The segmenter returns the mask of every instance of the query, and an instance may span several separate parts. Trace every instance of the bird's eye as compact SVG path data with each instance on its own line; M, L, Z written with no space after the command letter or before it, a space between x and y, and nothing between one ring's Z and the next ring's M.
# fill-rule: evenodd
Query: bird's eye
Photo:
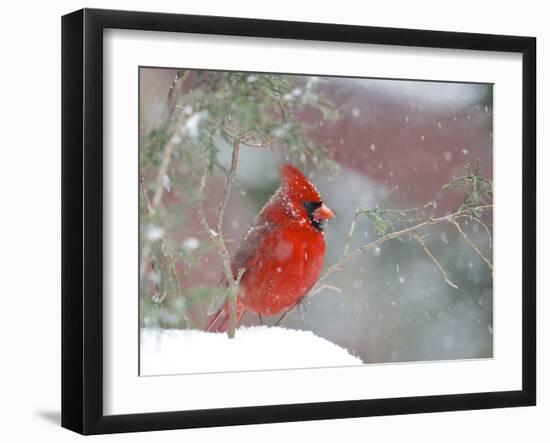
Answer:
M322 202L304 202L303 205L306 211L311 224L315 228L320 231L324 230L323 229L323 225L321 221L315 219L314 214L315 210L322 206Z
M304 201L303 206L310 217L312 216L314 211L321 206L322 206L322 202L305 202Z

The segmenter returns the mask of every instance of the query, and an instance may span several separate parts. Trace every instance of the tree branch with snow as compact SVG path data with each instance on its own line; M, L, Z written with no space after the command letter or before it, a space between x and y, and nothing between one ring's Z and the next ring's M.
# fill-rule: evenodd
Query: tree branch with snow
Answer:
M173 316L173 312L163 312L163 302L169 293L181 293L186 301L191 291L179 282L194 266L198 267L200 255L214 248L220 258L227 286L225 296L230 309L229 324L229 336L235 336L235 303L240 276L231 273L230 258L226 245L228 241L222 233L224 216L236 176L240 148L261 149L282 149L290 160L311 162L318 167L334 170L338 167L330 158L327 148L311 138L304 125L297 121L296 114L306 108L320 111L328 119L337 118L337 109L316 89L320 79L311 78L304 82L296 76L260 75L242 73L177 70L170 86L160 123L156 128L142 135L140 149L142 219L153 226L151 240L145 234L141 246L141 275L145 277L149 264L154 272L147 274L155 286L153 304L145 296L146 318L159 317L162 324ZM171 231L170 220L182 216L177 214L198 206L199 221L208 240L203 247L198 239L193 243L184 243L183 253L174 256L170 247ZM221 173L224 178L224 185L215 219L210 225L206 217L204 193L208 179ZM168 200L163 198L172 185L171 200L178 199L181 206L172 210L162 204ZM232 152L229 166L218 155L227 149ZM176 273L177 259L184 260L182 276ZM178 170L184 169L190 173L179 183ZM184 245L195 245L194 259ZM167 291L161 290L161 283L172 282ZM184 316L187 306L178 306ZM213 298L219 292L212 288Z

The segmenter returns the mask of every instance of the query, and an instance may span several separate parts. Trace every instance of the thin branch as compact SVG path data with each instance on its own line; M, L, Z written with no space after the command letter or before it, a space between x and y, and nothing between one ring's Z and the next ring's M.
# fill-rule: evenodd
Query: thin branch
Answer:
M370 243L359 248L343 256L338 262L327 268L319 278L316 286L333 272L341 270L342 266L357 256L362 255L385 242L403 235L411 234L432 223L428 220L414 226L387 234Z
M152 206L148 195L145 188L143 176L140 176L140 187L141 191L145 204L145 211L147 215L150 215L154 213L153 207Z
M268 139L267 140L260 142L255 143L251 141L241 141L241 145L242 144L248 147L255 148L267 148L271 146L273 142L272 140Z
M468 208L462 207L453 213L443 216L435 218L431 217L421 222L409 227L396 231L388 233L369 243L346 254L337 262L328 268L322 273L317 282L309 294L313 294L318 292L322 286L321 282L334 272L340 271L345 264L356 257L364 254L388 241L405 236L413 236L419 231L427 227L443 223L456 223L455 218L469 214L473 210L478 210L480 211L492 208L494 205L481 205ZM492 270L492 266L475 245L471 241L466 234L463 234L468 244L473 247L480 256L485 259ZM280 325L291 311L297 306L293 304L279 319L275 325ZM455 285L447 279L446 280L451 286Z
M225 134L234 140L239 139L241 144L253 148L266 148L272 146L274 139L269 137L263 139L260 137L248 132L244 133L241 131L234 131L221 123L217 122L222 126L222 130L226 133Z
M224 274L228 283L231 284L234 280L233 274L230 265L230 257L223 241L222 234L211 228L206 219L204 208L202 202L199 202L198 215L199 221L212 242L216 247L221 256L224 269ZM208 167L206 167L201 178L199 189L199 193L203 194L205 188L206 178L208 171Z
M287 116L289 113L284 105L281 100L277 100L277 102L280 108L281 112L281 123L285 123L287 120Z
M144 276L150 251L150 242L146 242L143 246L141 255L140 266L140 280ZM149 198L145 189L144 184L143 177L140 177L140 187L144 203L145 201L145 213L148 215L152 213L152 209Z
M182 92L184 84L190 72L189 70L178 70L176 73L168 94L167 99L166 111L164 118L165 125L169 125L172 119L175 110L177 106L178 99Z
M447 273L444 269L440 263L427 247L423 238L417 235L413 235L413 237L421 246L425 252L433 262L436 266L439 271L442 275L444 279L447 284L455 289L458 289L458 286L452 282L449 278Z
M232 182L235 176L237 168L240 143L240 138L235 138L233 144L231 166L227 174L223 195L222 199L220 203L216 219L216 230L213 230L207 222L202 201L199 203L198 216L200 222L210 239L216 246L221 257L225 276L228 286L228 291L229 319L228 338L234 338L236 326L236 300L239 282L245 270L240 268L236 279L231 268L231 258L228 252L223 236L223 221L225 212L230 195ZM199 186L199 193L203 196L206 183L206 179L208 172L207 166L203 172Z
M233 339L235 335L236 325L236 300L240 282L245 270L244 268L240 268L238 271L237 277L234 282L230 287L228 297L228 301L230 312L228 328L228 337Z
M236 173L240 144L240 138L238 137L233 140L232 156L230 169L228 174L227 174L223 197L221 202L219 208L217 216L217 230L219 234L221 234L223 223L223 219L225 210L228 202L231 189L232 182Z
M156 210L161 202L165 187L163 182L168 170L174 150L179 142L179 136L176 131L165 145L161 163L157 175L155 192L152 201L153 214ZM177 127L181 127L187 117L182 112Z
M324 289L329 289L339 293L342 293L342 289L332 285L324 284L312 291L309 295L312 295L319 292Z
M293 311L299 303L299 302L293 305L284 312L274 324L275 327L280 326L289 314L289 313Z
M369 211L362 209L357 209L354 214L346 242L343 255L348 255L349 249L355 228L357 220L360 214L364 214L368 215ZM402 214L414 212L417 212L433 205L435 203L431 202L419 208L412 208L403 210L393 209L382 209L383 212L393 214ZM380 202L373 211L379 211L384 203L384 202ZM419 218L407 218L407 221L411 222L419 220ZM395 189L390 192L390 196L392 192L393 193Z
M176 296L179 297L181 296L181 289L179 281L176 267L174 258L172 254L168 250L167 242L163 239L161 239L160 244L161 253L161 257L166 260L169 271L171 275L171 278L176 290Z
M172 135L164 147L162 159L157 175L156 182L156 187L152 202L153 214L162 200L164 189L163 181L169 167L173 153L180 140L178 132L188 117L186 113L180 112L173 129ZM190 71L186 71L178 77L179 70L167 98L167 115L163 127L166 132L171 125L176 107L177 98Z
M474 250L482 259L487 265L490 269L492 272L493 270L493 265L491 262L479 249L471 240L467 235L462 229L458 222L454 220L449 220L456 228L457 229L464 239Z
M350 245L354 231L356 223L358 217L361 213L361 211L356 210L354 214L350 228L345 246L343 255L345 256L348 253Z
M489 249L493 248L492 247L492 236L491 231L485 222L484 222L480 219L472 215L463 215L465 216L460 216L456 219L461 218L472 219L484 228L487 234L489 241Z
M168 272L176 290L176 296L181 296L181 288L173 255L169 251L165 238L159 239L160 245L160 254L162 262L168 267ZM145 214L152 217L155 213L154 208L150 201L144 185L143 177L140 177L140 187L144 202L145 202ZM142 251L140 267L140 278L144 275L147 264L147 260L151 249L151 242L149 241L144 244ZM165 299L166 293L158 300L161 302ZM158 284L157 286L157 293L158 291Z

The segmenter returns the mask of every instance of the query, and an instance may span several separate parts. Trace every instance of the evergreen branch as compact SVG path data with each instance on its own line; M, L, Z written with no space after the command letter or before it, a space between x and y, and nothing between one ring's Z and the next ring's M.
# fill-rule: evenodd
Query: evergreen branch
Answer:
M177 271L173 255L169 252L168 247L164 238L160 238L160 251L161 261L168 269L168 274L170 277L176 291L176 296L181 296L181 289L177 273ZM149 198L144 185L143 177L140 177L140 187L145 205L145 214L152 217L155 213L155 208ZM140 264L140 278L142 278L145 272L149 255L151 251L151 242L147 241L143 247ZM165 292L159 299L159 303L163 301L166 296ZM161 291L157 283L156 286L157 294ZM152 267L154 268L153 262L151 262Z
M456 217L467 214L470 209L460 209L453 213L445 216L434 218L430 218L412 226L396 231L391 232L386 234L372 242L357 249L345 255L336 263L328 268L319 278L317 284L334 272L341 270L342 266L357 256L366 254L369 251L390 240L405 236L414 234L424 228L445 222L453 222ZM482 210L492 208L492 205L483 205L475 208L475 209ZM468 242L472 247L474 243ZM478 251L477 247L473 248L477 250Z

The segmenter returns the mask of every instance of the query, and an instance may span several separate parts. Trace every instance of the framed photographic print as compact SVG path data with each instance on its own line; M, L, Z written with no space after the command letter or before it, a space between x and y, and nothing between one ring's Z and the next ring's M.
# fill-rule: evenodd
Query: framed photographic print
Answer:
M84 434L123 432L534 405L536 396L536 296L535 73L536 45L535 38L216 17L84 9L62 17L62 170L63 174L62 426Z

